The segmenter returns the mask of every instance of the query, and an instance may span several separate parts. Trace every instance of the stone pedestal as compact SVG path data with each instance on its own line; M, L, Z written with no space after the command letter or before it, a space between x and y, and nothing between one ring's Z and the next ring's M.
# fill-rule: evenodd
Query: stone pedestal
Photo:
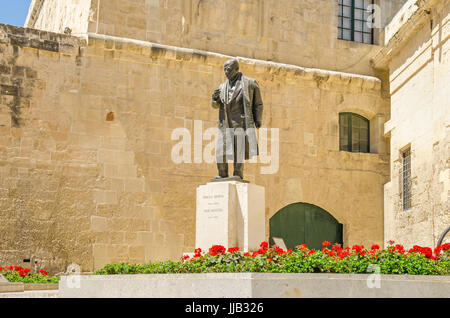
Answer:
M265 241L265 191L264 187L252 184L233 181L226 181L222 182L212 182L197 188L196 223L196 247L206 251L213 245L222 245L227 248L232 247L239 247L241 251L253 251L258 249L261 242Z

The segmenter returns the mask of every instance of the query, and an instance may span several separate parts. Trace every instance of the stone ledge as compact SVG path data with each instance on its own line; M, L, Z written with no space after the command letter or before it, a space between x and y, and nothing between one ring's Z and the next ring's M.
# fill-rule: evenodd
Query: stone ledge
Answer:
M18 292L4 293L0 293L0 298L58 298L58 291L56 290L51 290L45 291L38 290L40 291L32 291Z
M3 293L19 292L23 292L24 290L24 284L22 283L0 282L0 294Z
M387 69L391 58L395 55L416 32L423 26L430 14L430 9L438 3L438 0L408 0L392 20L385 28L385 40L384 47L377 52L370 62L372 66L377 69Z
M57 52L71 54L78 54L78 49L82 44L83 39L73 36L57 33L35 29L26 28L3 24L0 24L0 43L5 44L9 44L22 47L26 47L53 52Z
M24 284L24 291L43 291L54 290L58 290L59 286L59 284Z
M68 288L68 276L62 277L59 286L59 298L121 298L125 297L138 298L390 298L394 297L403 298L447 298L450 294L450 277L443 276L383 275L379 275L380 281L380 288L368 288L375 275L365 274L285 274L263 273L221 273L217 274L180 274L81 276L79 288Z
M79 37L46 31L0 24L0 43L32 48L57 53L63 53L73 55L87 55L105 57L105 52L115 52L111 58L130 58L140 60L145 63L151 63L153 59L163 59L181 62L189 62L199 60L204 64L214 66L221 64L234 57L212 52L165 45L127 38L89 33ZM296 78L314 81L321 87L326 87L331 84L336 84L363 91L369 91L379 93L381 89L381 80L375 77L349 73L302 67L294 65L253 59L242 57L235 57L248 67L253 67L255 71L275 75L290 75ZM89 54L85 53L86 45L90 49Z
M22 293L26 291L39 291L58 290L59 286L59 284L25 284L21 282L15 283L10 282L2 275L0 275L0 293Z
M88 48L92 50L89 55L94 56L98 55L104 57L103 51L113 51L118 53L113 55L119 59L125 57L138 57L145 58L147 63L151 63L152 59L163 58L167 60L190 62L190 61L201 60L204 64L215 66L224 63L227 59L236 58L242 63L248 66L255 68L256 72L262 72L274 75L290 75L294 77L315 81L319 85L329 84L334 83L352 88L360 89L363 91L381 91L381 80L375 77L349 73L312 68L308 68L294 65L247 58L230 56L208 51L164 45L145 41L113 36L103 35L92 33L88 33L85 41L88 42Z

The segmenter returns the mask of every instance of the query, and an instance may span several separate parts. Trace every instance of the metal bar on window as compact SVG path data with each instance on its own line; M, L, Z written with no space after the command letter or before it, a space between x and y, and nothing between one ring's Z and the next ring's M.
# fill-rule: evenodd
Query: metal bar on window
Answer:
M411 202L412 193L411 192L412 188L411 175L411 148L406 149L402 154L402 207L404 211L410 209L412 205Z
M354 38L355 21L355 0L352 0L351 5L352 5L351 8L351 40L354 41L355 36Z

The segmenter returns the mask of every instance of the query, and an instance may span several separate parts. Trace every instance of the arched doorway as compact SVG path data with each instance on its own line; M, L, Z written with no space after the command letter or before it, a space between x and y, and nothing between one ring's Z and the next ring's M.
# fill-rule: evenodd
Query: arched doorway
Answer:
M287 248L294 248L302 243L307 244L310 249L322 249L322 241L328 241L332 244L338 243L343 245L343 225L338 222L332 215L320 207L306 203L294 203L283 208L274 215L270 220L270 239L269 243L273 246L274 242L273 237L280 238L284 240Z

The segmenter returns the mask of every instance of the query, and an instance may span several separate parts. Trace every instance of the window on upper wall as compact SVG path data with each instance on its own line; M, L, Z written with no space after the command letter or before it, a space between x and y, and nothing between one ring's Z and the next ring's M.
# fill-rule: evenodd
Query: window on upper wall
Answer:
M340 142L340 150L343 151L353 152L370 153L370 122L365 118L357 114L351 113L340 113L339 118Z
M373 8L374 0L338 0L338 38L340 39L364 43L370 44L374 44L374 29L367 23L373 14ZM366 10L370 8L370 11Z
M402 182L402 205L403 211L410 209L412 205L411 203L412 191L411 168L411 149L410 147L402 152L402 174L401 178Z

